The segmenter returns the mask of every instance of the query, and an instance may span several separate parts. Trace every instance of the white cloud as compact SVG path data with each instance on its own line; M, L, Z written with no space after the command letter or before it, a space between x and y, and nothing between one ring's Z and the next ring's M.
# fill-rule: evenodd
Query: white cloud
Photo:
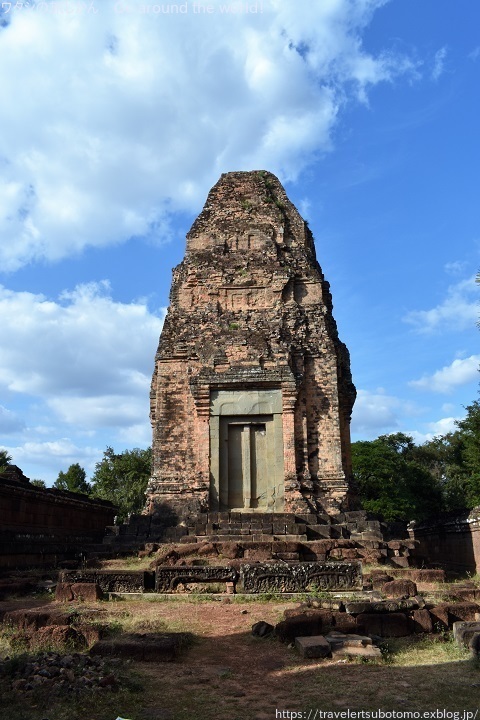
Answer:
M51 483L55 480L60 470L66 470L73 463L78 463L92 471L95 463L101 460L103 451L97 448L78 446L69 438L59 438L59 439L47 442L38 442L32 441L16 446L6 448L13 459L14 464L22 468L34 466L37 470L36 474Z
M464 261L453 261L455 262L446 263L444 267L446 273L455 276L459 276L464 274L468 267L468 263Z
M432 72L432 80L437 81L443 73L445 68L445 62L447 54L447 47L443 47L435 53L434 60L434 64Z
M148 419L148 390L153 367L153 358L163 322L164 310L158 315L150 313L144 302L126 304L114 301L109 294L108 283L82 285L54 300L26 292L14 292L0 286L0 324L8 340L0 349L0 387L14 393L36 397L44 402L62 422L74 425L79 431L108 426L121 427L138 424L142 418Z
M371 435L372 434L385 434L400 429L399 417L404 413L411 414L417 414L418 410L414 405L387 394L380 389L374 392L359 389L353 411L351 427L352 433Z
M458 418L450 417L445 417L435 422L427 423L426 427L428 432L422 432L415 430L406 432L406 434L412 436L415 443L419 445L432 440L436 437L443 436L451 432L454 432L457 428L455 423Z
M457 387L478 380L478 374L480 363L480 355L471 355L470 357L462 359L455 359L449 366L445 366L431 375L425 375L418 380L410 381L409 385L417 389L441 393L450 393Z
M478 319L479 310L478 303L478 286L475 282L475 275L448 287L446 299L435 307L429 310L411 311L404 317L404 321L410 324L420 333L428 333L445 329L452 330L463 330L469 327L474 327Z
M360 35L376 10L387 0L331 0L299 6L289 0L263 0L263 13L239 13L228 18L219 12L219 3L211 1L216 12L206 16L193 15L191 2L187 14L142 15L142 4L101 0L96 14L40 12L40 8L12 12L10 24L1 31L0 62L2 69L2 132L0 140L0 233L0 265L5 272L40 259L55 260L81 251L87 245L102 246L142 235L161 240L169 233L169 212L197 207L222 170L268 168L284 180L293 179L317 154L332 147L332 133L343 105L352 99L366 100L368 87L416 70L409 60L387 51L374 58L363 49Z

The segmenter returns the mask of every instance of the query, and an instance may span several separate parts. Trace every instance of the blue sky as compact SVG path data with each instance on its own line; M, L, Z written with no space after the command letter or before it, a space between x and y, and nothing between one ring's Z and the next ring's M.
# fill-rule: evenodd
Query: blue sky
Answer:
M352 423L352 439L369 439L401 429L421 442L451 429L477 395L479 376L478 288L473 280L480 265L479 143L480 77L480 7L474 0L440 3L436 0L274 0L247 3L209 2L210 12L194 12L194 3L92 2L31 2L3 4L0 48L2 103L0 110L0 311L3 341L0 347L0 443L29 477L52 481L72 463L79 462L90 475L108 444L117 450L149 446L148 394L153 361L170 288L171 270L183 257L185 235L221 172L264 168L276 173L315 234L318 259L331 286L339 334L350 350L353 378L359 392Z

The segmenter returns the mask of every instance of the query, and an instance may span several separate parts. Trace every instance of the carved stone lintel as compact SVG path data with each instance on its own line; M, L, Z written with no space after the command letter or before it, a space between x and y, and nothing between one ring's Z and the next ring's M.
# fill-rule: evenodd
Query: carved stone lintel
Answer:
M156 592L160 592L165 593L174 592L179 584L206 583L233 582L235 584L238 578L238 573L234 568L221 566L161 566L156 568Z
M361 563L357 562L323 562L301 562L296 564L278 563L265 563L253 565L242 565L240 574L245 593L280 592L303 592L315 589L323 591L339 590L341 591L361 588L362 582L362 576Z

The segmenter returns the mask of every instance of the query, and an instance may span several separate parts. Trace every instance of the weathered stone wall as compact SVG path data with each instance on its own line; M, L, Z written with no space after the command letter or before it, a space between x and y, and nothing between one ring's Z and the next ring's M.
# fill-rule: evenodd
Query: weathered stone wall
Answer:
M101 543L106 525L112 525L116 509L110 502L90 499L83 495L51 489L33 487L17 467L9 471L0 474L0 567L13 567L25 565L52 564L72 552L81 552L83 546L89 543Z
M269 464L267 480L258 479L259 495L253 499L245 489L244 507L261 511L337 511L348 506L351 468L349 426L355 391L351 378L348 352L338 338L329 287L317 262L312 234L275 176L265 172L240 172L224 174L209 194L204 209L188 233L185 260L174 270L169 309L157 352L151 393L154 469L148 492L149 512L169 505L180 515L202 511L232 509L232 501L222 476L238 474L240 487L252 466L252 488L262 470L253 466L249 453L265 453ZM224 420L212 421L212 396L234 390L241 394L248 412L242 415L225 401ZM272 390L281 392L281 413L263 401L247 403L256 394ZM278 430L277 416L281 426L281 452L272 437ZM218 463L220 480L216 480L212 464Z
M436 564L448 569L460 572L480 572L480 506L469 512L441 517L428 522L414 524L409 533L417 542L416 558L418 563L423 563L430 567Z

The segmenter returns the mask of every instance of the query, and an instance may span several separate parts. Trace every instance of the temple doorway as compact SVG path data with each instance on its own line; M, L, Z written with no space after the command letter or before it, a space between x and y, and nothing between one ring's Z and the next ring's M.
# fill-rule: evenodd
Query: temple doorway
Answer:
M238 511L275 512L283 511L284 502L283 453L283 435L280 390L266 391L216 391L213 400L210 424L211 460L211 505L221 511L232 510Z

